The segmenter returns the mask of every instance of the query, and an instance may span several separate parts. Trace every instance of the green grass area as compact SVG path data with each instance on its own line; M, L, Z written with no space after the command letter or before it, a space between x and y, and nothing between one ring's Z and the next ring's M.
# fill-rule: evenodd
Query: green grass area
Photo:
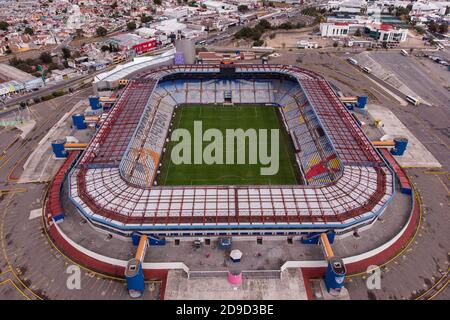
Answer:
M178 108L175 116L173 129L180 128L186 129L191 133L192 141L194 137L194 121L202 121L203 134L209 128L219 129L225 138L225 130L240 128L244 130L251 129L279 129L279 171L273 175L261 175L260 168L269 165L255 164L248 164L249 154L248 140L246 141L245 150L238 150L238 143L234 144L235 156L239 152L246 152L246 164L182 164L176 165L171 158L172 149L178 142L170 141L167 145L167 149L163 159L161 171L157 179L159 185L278 185L299 184L299 173L290 139L279 120L276 107L266 106L230 106L197 105L193 106L183 106ZM269 152L271 147L269 131L267 142ZM211 142L202 142L203 150ZM222 157L226 159L226 146ZM193 159L194 145L191 149ZM230 142L224 138L224 144Z

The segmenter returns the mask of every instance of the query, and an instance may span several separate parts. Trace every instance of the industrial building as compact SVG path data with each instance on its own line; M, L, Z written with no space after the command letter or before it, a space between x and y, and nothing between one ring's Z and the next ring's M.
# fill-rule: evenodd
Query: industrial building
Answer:
M155 49L157 45L156 41L157 40L153 38L149 39L143 38L138 35L134 34L122 34L111 37L106 43L117 47L121 51L129 52L133 52L138 55L148 52Z
M393 197L395 188L393 174L327 82L319 75L299 67L283 65L184 65L166 66L140 73L138 77L129 81L86 149L76 161L68 174L66 206L78 212L94 227L129 237L135 232L144 233L157 237L232 236L281 236L294 237L306 233L330 231L340 234L351 232L356 227L369 226L383 213ZM279 185L161 186L154 184L170 132L171 120L177 107L184 104L230 104L258 104L278 107L279 114L295 148L295 159L301 169L303 185Z
M42 78L38 78L31 75L21 70L9 65L5 64L0 64L0 100L11 96L15 94L20 93L26 90L31 90L39 88L44 85ZM2 80L6 82L2 82Z

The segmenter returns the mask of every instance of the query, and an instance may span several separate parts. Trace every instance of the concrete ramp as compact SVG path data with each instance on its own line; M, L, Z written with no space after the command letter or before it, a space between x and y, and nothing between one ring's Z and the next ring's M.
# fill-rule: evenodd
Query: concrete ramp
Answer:
M307 296L303 278L300 269L287 269L281 274L281 278L244 278L241 285L236 286L229 283L226 275L214 277L215 276L199 277L188 279L186 274L182 271L172 270L168 272L167 283L164 300L251 300L307 300Z
M433 167L441 167L441 165L438 161L414 135L409 130L389 109L378 105L370 104L366 106L369 114L372 119L379 119L383 122L384 126L381 130L387 135L394 137L401 136L408 138L409 142L405 154L402 156L395 156L395 158L401 167L422 167L426 168Z
M378 78L384 81L401 92L406 95L410 95L414 97L418 98L425 103L429 104L420 97L412 90L401 81L393 71L385 67L376 61L370 56L370 52L363 52L355 56L356 61L357 59L359 67L369 67L372 71L371 73Z

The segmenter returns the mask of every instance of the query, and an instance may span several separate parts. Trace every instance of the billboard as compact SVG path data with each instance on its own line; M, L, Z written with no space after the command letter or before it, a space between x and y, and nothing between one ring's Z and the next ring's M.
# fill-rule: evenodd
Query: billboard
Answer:
M150 40L143 42L133 46L132 49L134 49L137 55L143 54L156 48L156 39L150 39Z

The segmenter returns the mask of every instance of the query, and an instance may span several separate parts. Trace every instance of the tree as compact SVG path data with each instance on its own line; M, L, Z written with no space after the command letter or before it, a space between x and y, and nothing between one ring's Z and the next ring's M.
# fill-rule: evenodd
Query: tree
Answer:
M26 27L24 31L24 33L29 35L33 35L34 31L32 28L28 27Z
M248 38L252 36L253 32L253 28L247 27L243 27L243 28L235 33L234 37L238 39L243 38Z
M294 27L291 22L285 22L281 24L281 26L280 24L278 28L280 29L289 30L294 28Z
M136 23L135 21L131 21L127 23L127 28L130 32L131 31L135 30L137 26L136 27Z
M239 5L238 7L238 11L242 13L247 12L249 9L247 5Z
M103 27L101 26L97 28L96 31L97 35L100 36L106 36L107 32L107 30Z
M437 32L438 26L436 22L432 20L428 25L428 27L429 31L434 33Z
M106 52L107 51L111 51L110 48L111 47L107 45L103 45L101 48L101 51Z
M109 43L109 51L112 52L118 52L119 50L118 45L114 45L111 43Z
M156 5L162 5L162 0L153 0L153 3Z
M272 26L271 26L270 22L265 19L263 19L258 23L257 27L261 27L264 30L271 29Z
M355 31L354 35L358 37L362 36L361 35L361 32L359 28Z
M396 8L396 16L398 17L402 16L406 16L409 15L411 9L412 9L412 5L411 7L405 7L407 8L401 7Z
M113 3L112 3L110 7L111 7L111 9L115 10L116 9L118 5L116 1Z
M66 59L70 58L71 56L71 52L69 48L65 47L62 48L63 57Z
M0 30L6 31L8 29L9 25L6 21L0 21Z
M447 22L445 22L441 23L438 27L438 32L442 34L446 34L448 31L448 26Z
M52 58L50 54L47 52L42 52L40 56L40 60L44 63L50 63L52 62Z
M325 19L324 15L319 13L319 14L316 15L315 22L317 23L321 23L325 21Z
M261 40L254 41L253 46L258 47L262 46L264 43L264 41L260 39Z
M154 19L150 16L148 16L144 14L142 14L140 20L141 18L141 23L148 23L152 21Z
M425 31L422 27L418 26L416 27L415 28L416 32L420 35L426 34L425 33Z

